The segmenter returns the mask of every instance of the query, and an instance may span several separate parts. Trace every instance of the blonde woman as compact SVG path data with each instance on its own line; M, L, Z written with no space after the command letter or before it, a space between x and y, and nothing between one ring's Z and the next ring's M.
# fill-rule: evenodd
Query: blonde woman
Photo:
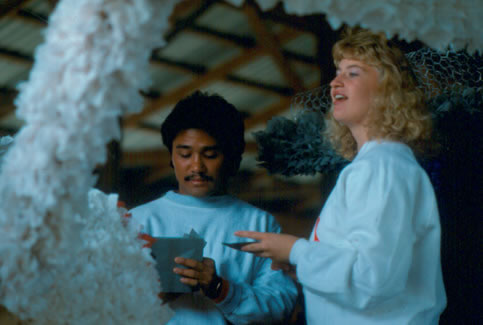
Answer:
M331 88L332 107L328 115L328 126L326 135L338 152L352 162L342 170L308 240L289 235L243 231L235 232L237 236L255 239L259 242L245 246L244 250L272 260L272 268L285 270L296 269L296 275L304 290L307 324L437 324L446 303L440 260L440 228L437 204L429 178L417 162L414 153L423 153L430 141L431 122L405 56L382 35L359 29L352 29L334 46L333 53L337 74L330 84Z

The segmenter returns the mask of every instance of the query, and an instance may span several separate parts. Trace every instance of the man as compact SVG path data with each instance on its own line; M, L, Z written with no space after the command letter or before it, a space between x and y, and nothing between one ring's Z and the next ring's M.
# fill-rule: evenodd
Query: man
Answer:
M182 276L181 281L199 291L177 297L170 305L176 312L169 324L228 324L269 323L281 321L289 316L294 305L297 293L294 283L280 271L271 270L270 261L222 245L222 243L239 241L233 234L235 230L246 228L263 232L280 232L280 226L271 215L226 194L228 179L238 171L245 145L243 120L235 107L219 96L205 94L198 91L178 103L162 125L161 130L163 142L170 151L172 164L178 184L178 191L170 191L158 199L131 210L133 218L143 226L143 231L153 237L170 237L181 236L193 229L207 242L202 261L178 257L174 260L179 266L172 271Z

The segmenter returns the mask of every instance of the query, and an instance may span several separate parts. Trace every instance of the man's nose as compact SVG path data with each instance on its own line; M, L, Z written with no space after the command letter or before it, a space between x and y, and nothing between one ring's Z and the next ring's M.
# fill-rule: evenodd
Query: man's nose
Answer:
M192 166L192 170L195 172L204 172L206 171L206 167L202 158L200 155L193 155Z

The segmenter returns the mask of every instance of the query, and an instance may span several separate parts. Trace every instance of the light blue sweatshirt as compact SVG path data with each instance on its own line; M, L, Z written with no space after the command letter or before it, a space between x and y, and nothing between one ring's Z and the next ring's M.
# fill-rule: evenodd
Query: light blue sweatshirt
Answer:
M242 201L227 195L223 196L200 198L180 194L170 191L160 198L131 210L133 218L143 226L143 231L152 236L159 237L177 237L194 230L207 242L202 256L211 258L215 261L217 274L229 282L229 290L225 299L217 304L200 294L184 294L170 305L177 312L168 324L196 325L201 324L226 324L225 318L234 324L243 324L258 323L269 324L288 317L294 306L297 294L297 290L292 280L281 272L270 270L271 260L256 257L252 254L239 251L222 245L223 242L238 242L242 240L232 234L238 230L250 230L264 232L280 232L280 226L271 215Z

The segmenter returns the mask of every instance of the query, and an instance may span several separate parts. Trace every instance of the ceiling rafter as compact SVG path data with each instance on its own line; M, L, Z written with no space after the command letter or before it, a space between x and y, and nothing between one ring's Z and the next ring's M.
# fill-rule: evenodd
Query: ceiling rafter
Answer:
M171 104L175 103L187 95L194 90L200 88L217 80L223 79L231 72L237 68L244 65L258 57L267 53L265 48L257 47L243 50L242 54L235 57L213 68L208 72L174 90L170 93L166 94L159 98L154 100L148 101L145 105L144 109L139 113L130 115L125 118L123 125L127 127L134 127L145 117ZM283 31L279 37L282 44L291 40L298 36L298 32L291 30L284 32Z
M55 9L55 8L57 5L59 1L60 0L48 0L49 6L51 9L51 10Z
M124 126L133 127L137 125L137 123L147 116L164 107L178 101L194 90L206 85L216 80L223 79L228 73L241 66L251 61L254 57L258 57L264 53L264 50L259 48L252 49L246 50L240 55L212 69L210 72L206 73L169 93L164 95L158 99L149 101L146 104L142 112L131 115L125 118Z
M22 65L31 66L33 63L33 59L31 56L14 51L8 49L2 48L0 48L0 57L14 63Z
M289 96L293 94L293 90L290 88L261 82L256 80L252 80L244 78L231 74L225 76L225 81L239 84L240 85L259 90L274 93L280 96ZM174 60L160 56L156 56L150 60L153 64L173 69L184 73L188 73L196 75L200 75L209 71L208 67L199 64L195 64L179 61Z
M260 17L258 7L251 1L247 1L243 9L243 10L250 24L254 30L259 44L264 48L265 48L284 77L291 87L297 92L304 90L303 82L299 76L294 71L291 67L290 63L284 55L281 50L282 47L280 42L274 34L269 31Z
M23 7L29 4L32 0L8 0L3 2L0 6L0 19L4 17L9 16L16 15L17 12Z
M218 42L222 42L229 45L234 46L245 48L251 48L256 47L257 43L256 39L250 36L243 36L232 33L220 31L210 27L204 26L198 24L194 24L189 28L187 28L186 32L196 34L208 38L208 37Z
M122 152L121 160L121 164L125 167L150 166L164 166L169 164L169 154L167 150L155 150L136 152L138 151L125 152L127 151Z
M176 20L176 14L180 14L181 9L178 9L178 13L175 7L174 15L171 16L173 21L173 27L164 37L167 42L171 41L176 35L187 28L191 27L200 16L210 8L213 4L217 2L217 0L207 0L203 1L197 1L199 2L195 5L199 6L185 18ZM187 4L183 6L188 6Z
M15 112L16 106L12 103L8 103L8 104L0 106L0 119L2 119L7 116Z
M264 124L268 122L272 117L276 116L285 111L290 107L292 101L292 97L287 97L280 100L280 101L268 107L264 110L258 114L254 115L250 117L245 120L245 129L248 130L260 124ZM320 85L317 83L313 83L315 84L310 85L310 88L314 88Z
M0 107L0 119L1 119L9 115L14 112L16 108L14 104L13 105L14 98L18 95L18 91L12 89L6 88L0 88L0 101L2 104Z
M218 42L228 43L229 45L233 45L238 47L247 48L253 48L257 43L255 38L248 36L242 36L231 33L218 31L218 30L211 28L194 24L192 27L187 29L186 32L197 34L203 37L209 37L214 40ZM288 59L311 65L316 65L317 63L316 58L309 56L293 52L288 50L282 49L282 55Z
M39 13L35 13L29 10L21 9L19 10L18 10L15 16L16 19L20 19L24 21L29 23L33 23L35 25L43 27L46 27L48 23L48 17L43 15Z

